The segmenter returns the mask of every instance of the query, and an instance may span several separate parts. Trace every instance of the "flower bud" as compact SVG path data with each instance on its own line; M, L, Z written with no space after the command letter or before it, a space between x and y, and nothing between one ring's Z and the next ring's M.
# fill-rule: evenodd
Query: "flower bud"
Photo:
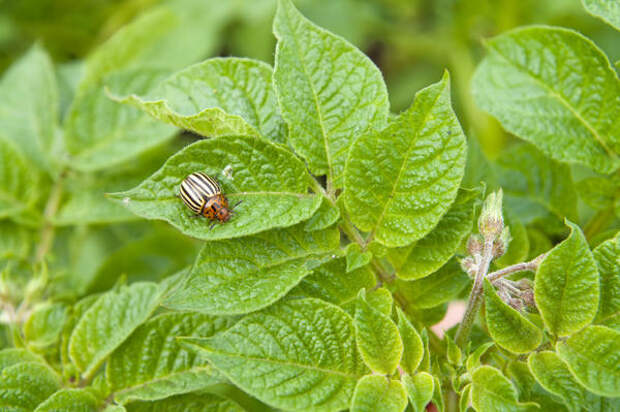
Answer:
M473 257L469 256L460 261L461 268L471 277L473 278L475 277L478 270L478 265L476 261Z
M504 224L502 212L502 204L503 194L501 189L496 192L490 194L484 202L480 216L478 220L478 228L481 235L486 239L495 239L500 236L504 228Z
M504 227L499 238L495 239L493 243L493 257L498 258L505 254L509 244L512 239L510 234L509 227Z
M483 242L484 242L481 236L476 234L472 234L469 238L467 244L467 250L469 254L469 255L473 256L477 255L481 255L483 247Z

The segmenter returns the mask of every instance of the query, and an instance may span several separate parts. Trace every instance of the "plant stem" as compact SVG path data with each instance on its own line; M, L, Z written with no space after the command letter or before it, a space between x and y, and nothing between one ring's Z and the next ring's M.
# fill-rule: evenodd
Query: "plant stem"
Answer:
M487 274L492 257L493 249L493 237L487 237L484 244L482 256L482 259L479 265L463 319L459 326L455 336L455 341L458 346L462 348L467 340L476 317L482 302L483 281Z
M34 263L36 264L41 262L50 249L54 235L54 227L51 221L57 211L60 201L62 193L62 188L64 177L64 173L62 173L54 184L44 210L44 225L41 231L40 242L35 254Z
M546 252L538 256L532 260L528 262L524 262L512 265L496 271L489 274L487 278L493 283L502 277L519 271L536 271L543 259L547 256L548 252Z

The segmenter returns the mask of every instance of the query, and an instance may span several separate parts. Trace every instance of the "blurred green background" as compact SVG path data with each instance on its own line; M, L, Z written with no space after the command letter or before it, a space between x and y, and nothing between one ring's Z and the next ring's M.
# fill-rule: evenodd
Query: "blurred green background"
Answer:
M296 4L304 14L316 23L346 38L370 56L383 72L389 89L393 111L399 111L408 106L417 90L439 79L444 68L450 70L454 82L453 93L454 104L464 128L470 137L475 135L485 153L493 159L509 140L496 123L475 108L469 92L469 80L476 65L484 53L483 40L520 25L545 24L574 28L592 39L615 61L620 60L620 43L614 30L586 13L579 0L298 0ZM272 63L275 40L271 32L271 24L276 0L125 0L0 0L0 72L35 42L40 42L51 54L63 73L63 66L83 57L131 20L165 3L179 9L190 10L196 26L193 31L189 29L179 47L180 54L188 48L189 62L212 56L244 56L263 60ZM197 47L191 42L205 45L197 50L205 56L193 55Z

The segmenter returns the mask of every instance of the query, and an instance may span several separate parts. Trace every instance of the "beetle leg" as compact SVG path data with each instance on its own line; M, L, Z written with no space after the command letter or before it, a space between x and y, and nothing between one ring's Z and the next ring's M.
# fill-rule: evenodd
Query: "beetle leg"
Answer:
M210 227L209 230L211 230L215 227L216 223L214 222L213 222Z
M237 206L243 202L243 200L240 200L236 203L235 203L231 209L232 210L234 210Z

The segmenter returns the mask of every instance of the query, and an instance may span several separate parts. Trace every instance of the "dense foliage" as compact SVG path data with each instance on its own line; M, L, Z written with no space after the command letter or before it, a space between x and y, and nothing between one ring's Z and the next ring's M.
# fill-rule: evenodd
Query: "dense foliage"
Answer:
M423 16L424 7L386 1L372 23L356 26L355 22L371 18L375 3L333 2L352 14L346 35L359 44L370 34L382 40L381 49L398 49L403 42L453 55L445 71L415 93L401 112L402 98L389 93L381 69L352 43L306 19L289 0L242 7L234 2L175 0L148 7L107 4L91 16L93 22L108 21L114 34L101 41L78 30L46 36L44 44L35 44L8 67L0 81L0 409L14 411L236 411L281 410L424 411L431 403L438 411L620 410L620 79L604 51L575 29L529 24L484 40L486 52L474 72L472 55L456 43L469 12L455 7L452 14L435 5L436 16ZM215 224L194 216L177 196L182 179L199 170L218 180L232 205L240 201L230 222ZM274 65L241 56L201 59L214 53L227 24L240 20L225 43L232 49L270 56L251 34L264 28L265 16L273 17ZM620 37L620 3L613 1L583 0L583 8L595 16L617 42ZM436 39L394 34L412 21L441 21L449 17L456 23L448 41L445 22ZM444 334L432 329L455 300L467 301L462 322ZM19 32L28 1L5 14L5 40ZM416 84L430 76L422 70L391 84ZM394 60L370 54L389 71ZM85 54L85 58L58 64L74 54ZM79 36L83 42L61 47ZM384 22L399 22L392 31Z

